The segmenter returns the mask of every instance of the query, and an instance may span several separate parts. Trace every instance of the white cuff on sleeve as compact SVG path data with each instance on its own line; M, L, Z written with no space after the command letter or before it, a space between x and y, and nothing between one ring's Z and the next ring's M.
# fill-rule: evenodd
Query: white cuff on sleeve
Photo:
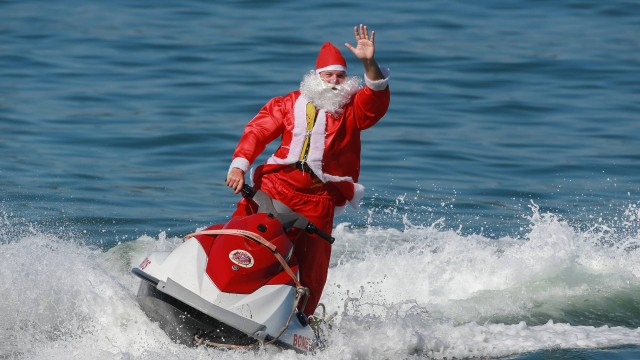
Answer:
M234 168L238 168L242 170L246 173L248 172L250 165L249 161L246 159L239 157L235 158L234 158L230 165L228 173Z
M366 73L364 77L366 85L370 88L375 91L379 91L383 90L387 87L390 76L390 69L387 67L382 67L381 65L380 69L382 73L384 78L379 80L371 80L367 78Z

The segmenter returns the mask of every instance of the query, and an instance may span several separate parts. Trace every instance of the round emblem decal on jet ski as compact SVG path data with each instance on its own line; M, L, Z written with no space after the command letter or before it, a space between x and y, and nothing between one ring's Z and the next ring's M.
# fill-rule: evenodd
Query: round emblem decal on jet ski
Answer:
M254 264L254 260L251 254L248 252L244 250L234 250L229 253L229 257L232 262L240 266L245 268L249 268L253 266Z

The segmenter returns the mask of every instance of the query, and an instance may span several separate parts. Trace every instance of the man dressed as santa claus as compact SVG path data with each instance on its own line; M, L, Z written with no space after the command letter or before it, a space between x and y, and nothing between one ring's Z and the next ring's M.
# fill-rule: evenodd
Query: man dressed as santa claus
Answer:
M389 70L378 66L374 58L375 48L374 42L375 32L369 33L367 27L361 24L353 28L357 45L344 44L364 65L364 87L358 77L347 75L347 63L338 49L327 41L322 47L316 60L316 68L304 76L299 89L283 96L271 99L247 125L235 150L226 182L237 194L241 189L250 166L270 142L280 137L281 145L267 161L256 169L253 176L254 186L306 217L321 230L328 234L332 232L334 215L348 203L356 209L361 199L364 187L358 183L361 147L360 132L375 125L385 114L390 103ZM326 281L332 247L328 242L313 235L304 234L296 239L294 254L298 262L301 283L310 289L310 297L303 312L308 316L313 314L318 304ZM244 216L254 211L251 204L243 198L233 216Z

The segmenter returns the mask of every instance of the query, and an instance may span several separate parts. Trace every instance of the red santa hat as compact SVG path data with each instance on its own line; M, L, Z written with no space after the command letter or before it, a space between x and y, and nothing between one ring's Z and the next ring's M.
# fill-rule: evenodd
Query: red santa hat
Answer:
M339 49L329 42L326 42L321 48L316 61L316 73L333 70L334 71L347 71L347 66L346 61L339 50Z

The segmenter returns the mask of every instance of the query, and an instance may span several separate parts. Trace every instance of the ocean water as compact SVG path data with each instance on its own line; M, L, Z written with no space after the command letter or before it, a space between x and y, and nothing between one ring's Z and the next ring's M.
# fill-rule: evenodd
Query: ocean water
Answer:
M305 359L640 359L640 52L640 3L633 1L400 1L371 3L353 1L313 3L294 1L0 1L0 339L0 359ZM238 199L223 185L230 158L244 125L269 98L296 89L304 73L313 67L321 43L353 43L353 26L361 22L376 31L377 61L391 68L392 105L381 123L364 133L361 182L367 189L360 209L337 218L332 262L322 303L338 314L329 333L327 350L306 356L271 348L255 351L188 348L173 343L142 312L134 299L139 281L129 272L153 249L170 249L196 228L226 220ZM352 74L362 73L356 59L343 47Z

